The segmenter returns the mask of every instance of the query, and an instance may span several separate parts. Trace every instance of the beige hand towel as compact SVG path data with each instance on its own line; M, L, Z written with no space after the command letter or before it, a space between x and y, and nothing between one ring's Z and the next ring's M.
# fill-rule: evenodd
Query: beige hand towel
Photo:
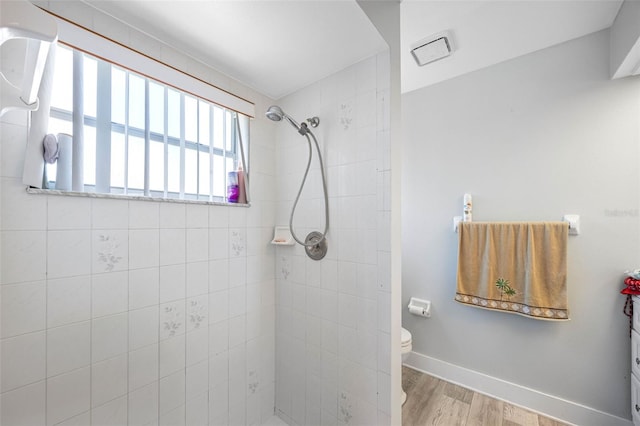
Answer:
M568 229L568 224L564 222L494 223L468 222L460 224L456 301L473 306L519 314L539 319L554 320L565 320L569 319L566 285L566 260Z

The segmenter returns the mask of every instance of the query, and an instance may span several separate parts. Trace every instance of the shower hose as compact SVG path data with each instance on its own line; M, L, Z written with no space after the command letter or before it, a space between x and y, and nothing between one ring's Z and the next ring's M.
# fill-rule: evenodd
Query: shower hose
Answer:
M305 172L291 211L289 222L289 227L292 235L296 242L306 247L313 247L325 240L329 224L328 194L324 168L322 157L316 137L308 128L304 135L308 142L309 156ZM319 158L319 162L322 180L324 199L325 221L325 226L320 239L312 241L308 243L299 239L296 235L293 228L293 220L296 208L298 203L310 169L312 157L312 148L311 141L309 133L313 139Z

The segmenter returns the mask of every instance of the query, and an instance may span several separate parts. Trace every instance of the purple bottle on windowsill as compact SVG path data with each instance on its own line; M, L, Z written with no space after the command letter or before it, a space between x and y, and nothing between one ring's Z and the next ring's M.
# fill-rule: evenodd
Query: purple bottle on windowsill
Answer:
M227 198L227 202L232 203L238 203L239 192L238 179L238 174L236 171L232 171L228 173Z

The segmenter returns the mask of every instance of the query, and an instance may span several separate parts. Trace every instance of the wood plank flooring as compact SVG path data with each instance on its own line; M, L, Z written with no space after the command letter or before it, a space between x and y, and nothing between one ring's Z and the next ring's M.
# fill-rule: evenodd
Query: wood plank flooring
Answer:
M402 375L403 388L407 394L407 400L402 409L403 421L403 426L544 426L569 426L563 423L547 418L513 405L447 382L403 366Z

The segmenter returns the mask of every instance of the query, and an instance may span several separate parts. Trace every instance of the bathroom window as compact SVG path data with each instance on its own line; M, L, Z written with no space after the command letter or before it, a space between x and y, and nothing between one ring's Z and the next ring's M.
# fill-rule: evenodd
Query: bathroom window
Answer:
M225 201L228 172L238 170L242 165L238 134L237 113L120 67L60 45L57 49L48 133L73 135L74 106L82 108L83 124L82 159L71 159L83 168L83 191L88 192L141 195L156 197L220 201ZM50 188L71 189L71 172L79 167L62 161L47 165L47 179ZM73 78L83 79L83 90L73 90ZM78 68L83 76L74 76L74 60L81 62Z
M228 202L227 186L238 177L229 173L248 168L249 117L253 115L253 104L234 95L66 21L58 20L61 41L58 45L55 58L48 128L47 133L58 136L59 159L45 166L45 187L67 191L130 195L216 202ZM82 137L73 137L74 131ZM81 154L73 158L72 152Z

